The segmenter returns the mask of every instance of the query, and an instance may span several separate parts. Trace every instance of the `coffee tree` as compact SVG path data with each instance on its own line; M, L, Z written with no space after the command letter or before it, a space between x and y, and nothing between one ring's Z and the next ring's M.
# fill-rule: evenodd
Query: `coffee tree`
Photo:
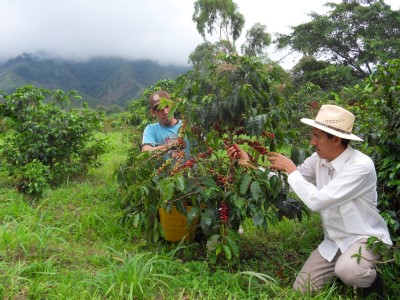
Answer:
M69 105L69 101L80 97L73 91L66 93L61 90L50 91L28 85L17 89L10 95L3 95L4 100L0 105L0 118L6 121L7 127L2 148L0 152L2 163L9 175L15 178L15 184L19 191L35 198L39 198L47 188L63 182L67 179L85 174L89 167L99 165L99 157L105 150L105 141L97 137L93 134L101 128L102 116L96 112L92 111L85 107L67 110L62 108Z
M400 60L396 59L388 62L387 64L379 66L374 74L363 83L362 92L370 94L366 101L359 104L359 111L360 117L365 121L360 129L364 135L363 150L375 160L378 178L379 207L383 210L383 214L389 226L392 231L392 235L399 237L400 233L400 154L398 150L400 145Z
M158 208L163 207L169 210L174 206L188 217L188 223L199 219L199 227L207 242L207 247L210 258L214 261L222 252L228 259L238 255L237 238L237 231L241 223L249 217L257 227L267 229L269 224L278 221L284 216L291 218L301 217L301 207L299 202L289 198L287 181L283 174L271 173L265 155L270 150L281 146L284 141L283 132L288 121L288 113L284 99L278 92L279 78L274 77L274 69L254 59L235 55L219 56L218 61L203 72L194 71L179 77L172 95L174 100L163 104L170 106L173 112L179 111L184 122L179 135L180 140L187 136L191 146L191 156L186 158L180 146L174 149L172 157L166 158L165 153L140 153L138 149L132 150L129 161L119 169L119 180L127 192L124 202L125 214L124 220L138 227L150 239L157 240L163 235L157 214ZM251 155L254 166L261 166L265 169L241 168L228 158L225 148L239 145Z
M400 59L389 60L386 64L377 66L376 72L362 83L346 93L346 100L358 108L357 117L362 121L359 130L363 135L362 151L368 154L374 161L378 178L377 186L378 198L378 207L388 226L395 246L388 248L384 243L376 243L376 239L371 239L370 244L381 256L380 270L385 276L385 285L393 290L399 290L400 260L400 246L399 242L400 234L400 157L399 149L400 145Z

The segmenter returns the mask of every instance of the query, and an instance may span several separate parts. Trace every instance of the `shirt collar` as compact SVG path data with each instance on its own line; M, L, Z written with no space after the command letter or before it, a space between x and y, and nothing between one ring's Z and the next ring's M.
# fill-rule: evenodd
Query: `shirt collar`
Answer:
M340 172L341 170L344 166L346 161L347 161L351 154L353 150L353 148L349 145L348 145L344 152L340 154L340 155L330 162L336 171L336 172Z
M332 167L334 168L336 172L340 172L340 171L343 167L346 161L347 161L351 154L353 150L353 149L349 144L346 149L337 157L333 160L329 162L329 161L325 159L321 159L321 166L325 166L329 168Z
M175 126L179 124L179 119L176 119L176 123L172 125L166 126L162 125L159 121L158 123L159 125L166 128L170 128Z

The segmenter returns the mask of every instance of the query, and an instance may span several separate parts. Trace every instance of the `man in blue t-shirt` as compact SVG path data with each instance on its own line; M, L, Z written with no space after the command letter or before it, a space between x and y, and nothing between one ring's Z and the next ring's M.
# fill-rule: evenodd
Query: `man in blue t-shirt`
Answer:
M170 109L168 105L164 107L160 106L161 99L171 99L168 93L164 91L157 91L151 95L149 99L150 109L150 113L156 118L158 122L146 126L144 130L141 148L142 151L164 151L173 150L177 148L181 148L185 151L186 157L189 157L189 148L188 143L186 139L183 146L178 145L179 141L179 130L182 125L182 121L178 119L173 115L169 115Z

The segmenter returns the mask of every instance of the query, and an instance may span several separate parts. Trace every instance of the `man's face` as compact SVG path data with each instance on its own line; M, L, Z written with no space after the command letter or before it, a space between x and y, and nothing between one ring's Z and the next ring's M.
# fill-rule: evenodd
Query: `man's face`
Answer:
M160 124L164 126L168 126L172 125L173 119L174 121L174 117L172 114L170 117L168 116L170 109L168 106L161 108L157 105L152 110L153 115L155 116Z
M338 140L334 137L329 139L327 133L319 129L315 128L312 129L312 134L311 143L315 148L315 150L320 158L326 159L329 161L333 160L336 156L335 149L335 143Z

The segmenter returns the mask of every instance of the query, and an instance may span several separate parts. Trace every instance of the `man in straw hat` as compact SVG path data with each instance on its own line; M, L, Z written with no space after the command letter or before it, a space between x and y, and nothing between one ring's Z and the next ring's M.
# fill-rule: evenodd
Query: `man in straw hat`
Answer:
M375 237L387 244L392 245L387 226L377 208L377 197L376 186L377 178L373 161L367 156L349 145L350 140L361 141L363 140L352 133L355 118L353 114L339 106L323 104L315 120L303 118L302 122L313 127L311 142L316 151L299 166L295 165L292 160L279 153L271 152L267 155L272 168L287 173L290 187L306 205L311 210L320 213L324 234L324 239L310 256L299 273L292 288L302 291L323 289L324 284L337 277L348 286L364 288L367 293L371 292L382 293L383 284L374 267L379 257L367 246L368 237ZM243 166L250 166L248 154L239 148L239 152L232 147L228 149L228 154L232 159L239 158L239 164ZM353 255L361 254L361 259Z

